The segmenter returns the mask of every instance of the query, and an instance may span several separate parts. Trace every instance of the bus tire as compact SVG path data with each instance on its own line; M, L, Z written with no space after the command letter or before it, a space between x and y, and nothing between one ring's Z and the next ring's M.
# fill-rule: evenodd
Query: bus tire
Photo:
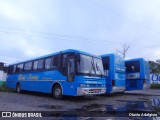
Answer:
M16 92L20 94L22 91L20 88L20 84L19 82L16 86Z
M52 93L54 98L57 99L62 99L63 95L62 94L62 90L60 86L58 85L57 85L53 87Z

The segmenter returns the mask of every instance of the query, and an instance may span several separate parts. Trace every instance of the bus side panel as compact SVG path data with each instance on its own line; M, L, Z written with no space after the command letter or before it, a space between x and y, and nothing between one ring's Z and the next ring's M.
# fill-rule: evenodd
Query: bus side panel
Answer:
M106 84L107 90L106 88L106 93L110 93L112 90L112 80L109 78L110 79L106 78Z
M107 85L106 93L111 93L113 85L112 87L112 80L114 80L115 76L114 72L115 74L115 63L114 65L115 62L114 55L110 55L109 58L109 74L107 75L110 75L106 77L106 87Z
M150 73L149 64L146 60L145 62L145 75L146 83L150 88L150 83L151 85L150 80Z
M16 89L16 85L18 80L17 79L17 75L13 74L9 75L8 76L6 82L6 87L9 88Z
M66 81L66 77L61 74L58 70L54 70L56 71L52 71L38 72L32 73L27 76L33 76L28 79L32 81L29 82L28 86L29 84L29 88L26 84L26 80L23 85L22 83L22 89L33 91L48 93L51 93L52 91L52 85L56 82L60 84L62 84L62 82ZM33 78L36 77L34 78L38 77L38 80L31 80L32 78L33 77Z
M116 86L121 87L126 86L126 81L124 80L116 80L116 84L115 82Z
M18 81L20 84L21 89L24 90L39 92L50 93L52 92L52 85L56 82L62 84L62 82L66 81L66 77L62 75L59 71L55 70L56 71L35 72L28 73L16 74L9 75L7 81L7 87L10 88L16 89L16 85Z
M139 60L140 64L140 79L145 79L145 63L144 62L146 61L142 60Z
M45 82L47 81L43 81L37 80L39 81L21 81L20 83L22 91L23 90L33 91L37 92L50 93L51 93L52 86L52 82L47 82L49 81Z

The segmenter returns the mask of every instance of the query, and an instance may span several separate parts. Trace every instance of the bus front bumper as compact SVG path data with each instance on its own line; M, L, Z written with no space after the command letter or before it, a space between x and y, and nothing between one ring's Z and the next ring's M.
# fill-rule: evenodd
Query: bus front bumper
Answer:
M118 87L114 86L112 89L111 93L120 93L124 92L126 88L124 86L122 87Z
M77 96L81 96L90 95L96 95L105 94L106 92L106 88L77 88Z

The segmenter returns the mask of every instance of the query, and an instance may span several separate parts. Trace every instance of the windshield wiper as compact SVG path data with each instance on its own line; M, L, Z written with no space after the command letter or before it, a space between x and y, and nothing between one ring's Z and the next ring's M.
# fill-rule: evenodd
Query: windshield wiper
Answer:
M102 76L102 72L100 68L97 64L96 62L96 67L99 72L100 70L101 78Z
M89 72L89 76L91 76L92 68L95 73L95 70L94 65L92 60L91 62L91 67Z

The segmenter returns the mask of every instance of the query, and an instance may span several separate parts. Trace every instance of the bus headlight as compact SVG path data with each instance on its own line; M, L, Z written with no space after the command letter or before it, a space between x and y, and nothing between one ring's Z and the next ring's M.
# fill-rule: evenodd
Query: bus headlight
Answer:
M88 84L80 84L80 87L90 87L90 85Z

